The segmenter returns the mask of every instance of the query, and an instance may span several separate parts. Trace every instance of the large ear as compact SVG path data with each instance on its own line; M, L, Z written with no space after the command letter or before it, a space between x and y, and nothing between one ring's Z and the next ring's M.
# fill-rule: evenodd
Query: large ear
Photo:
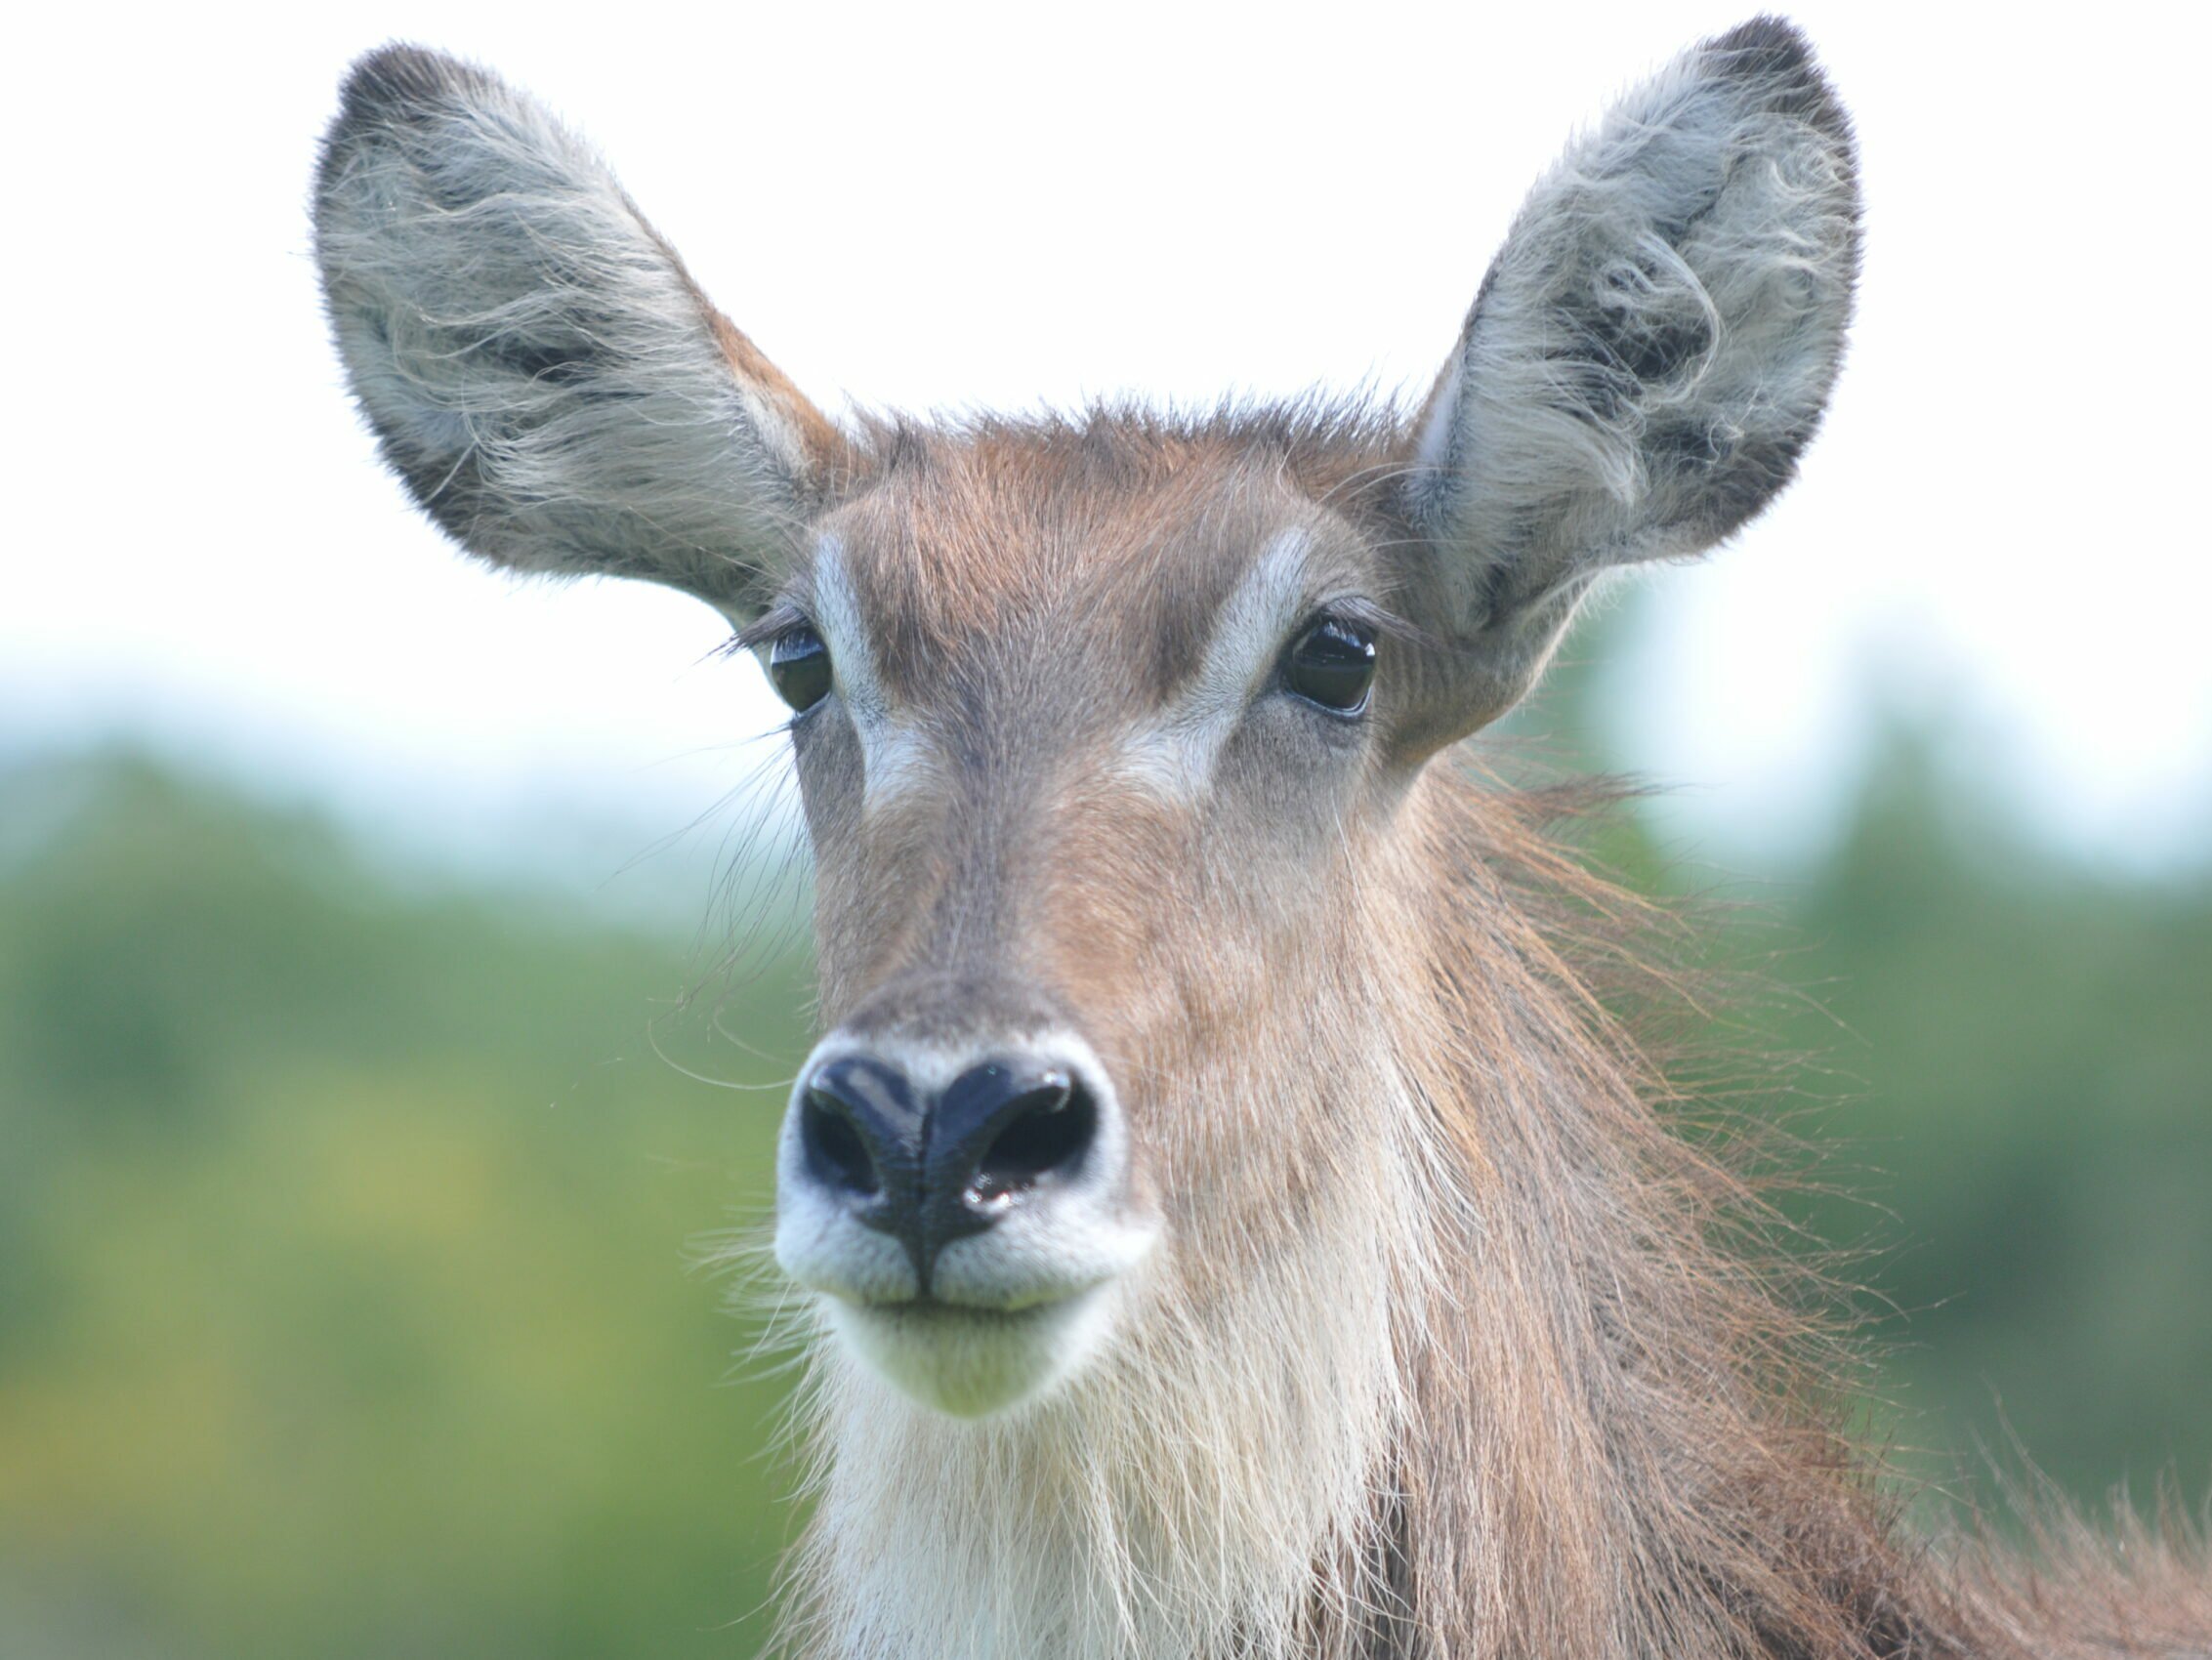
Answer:
M314 201L315 248L332 327L353 389L390 463L430 517L475 555L522 571L632 575L672 585L743 616L764 602L768 582L827 485L843 444L834 427L714 309L597 157L539 105L482 71L422 49L393 45L354 67L322 150Z
M1782 489L1818 424L1841 360L1858 257L1858 200L1850 122L1793 25L1764 17L1690 50L1577 141L1526 200L1485 280L1421 418L1405 497L1457 662L1443 726L1463 732L1502 713L1532 685L1583 593L1608 567L1700 552L1745 522Z

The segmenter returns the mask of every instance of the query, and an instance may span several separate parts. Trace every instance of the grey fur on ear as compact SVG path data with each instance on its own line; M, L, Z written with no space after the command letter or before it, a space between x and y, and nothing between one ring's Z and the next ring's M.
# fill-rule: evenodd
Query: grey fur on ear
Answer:
M714 309L597 157L539 105L487 73L435 53L396 44L362 58L351 72L321 152L314 192L314 241L331 326L353 390L390 463L430 517L473 554L522 571L629 575L676 586L740 615L758 606L798 527L826 487L842 444L834 427Z
M1607 568L1703 551L1752 518L1785 485L1818 425L1841 361L1858 260L1858 193L1851 124L1800 33L1785 21L1762 17L1691 49L1615 106L1534 188L1510 230L1423 412L1403 507L1435 553L1437 587L1468 660L1462 731L1500 714L1533 683L1580 598Z

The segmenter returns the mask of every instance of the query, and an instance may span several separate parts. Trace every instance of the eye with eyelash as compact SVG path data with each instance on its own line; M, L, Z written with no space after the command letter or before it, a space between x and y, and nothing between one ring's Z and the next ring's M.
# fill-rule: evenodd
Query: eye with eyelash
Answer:
M1326 611L1309 621L1285 650L1280 669L1281 683L1291 693L1328 713L1347 719L1364 712L1376 672L1378 654L1374 630L1356 620Z
M782 630L772 643L768 659L768 674L777 693L795 713L805 713L822 700L832 686L831 659L825 643L813 625L801 620Z

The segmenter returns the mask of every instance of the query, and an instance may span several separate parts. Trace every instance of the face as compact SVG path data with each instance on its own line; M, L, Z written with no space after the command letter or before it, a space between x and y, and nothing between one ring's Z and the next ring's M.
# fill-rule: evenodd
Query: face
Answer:
M781 1137L776 1253L855 1355L927 1406L970 1417L1041 1396L1112 1347L1152 1296L1194 1298L1312 1209L1316 1172L1358 1125L1361 1011L1371 1003L1357 881L1405 775L1386 740L1401 691L1392 671L1406 656L1370 532L1263 468L1102 467L1035 442L946 446L893 474L821 522L808 561L750 637L793 711L792 739L816 863L825 1035L801 1071Z
M795 707L793 739L816 858L825 1038L800 1077L783 1135L777 1253L860 1355L927 1404L973 1415L1015 1407L1175 1325L1155 1305L1219 1331L1229 1286L1274 1287L1273 1344L1362 1283L1354 1257L1406 1210L1389 1140L1416 1135L1382 1011L1395 1002L1403 1055L1443 1047L1420 1019L1421 931L1434 927L1446 852L1418 811L1420 758L1497 716L1531 685L1584 591L1617 565L1694 555L1748 520L1786 481L1818 422L1840 359L1857 261L1857 172L1848 122L1793 30L1768 18L1692 49L1588 133L1527 198L1418 417L1233 411L1195 428L1135 415L849 439L718 312L596 156L545 109L478 68L404 45L370 54L350 76L316 174L316 255L336 342L385 457L433 518L480 558L517 571L619 575L669 584L743 618Z

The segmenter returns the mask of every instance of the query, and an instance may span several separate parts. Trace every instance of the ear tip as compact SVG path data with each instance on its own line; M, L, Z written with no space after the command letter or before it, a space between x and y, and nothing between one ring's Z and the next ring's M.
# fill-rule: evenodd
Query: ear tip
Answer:
M454 103L460 95L486 90L499 84L489 73L447 54L408 42L394 40L355 59L342 84L340 126L355 120L386 120L423 111L425 107Z
M1855 144L1849 113L1820 64L1810 37L1794 21L1777 14L1763 13L1702 43L1697 51L1715 73L1755 87L1762 106L1804 120L1849 151Z
M1776 13L1761 13L1731 29L1713 37L1706 43L1709 49L1727 52L1773 52L1800 61L1810 61L1813 51L1809 37L1801 27L1788 18Z
M472 104L482 104L512 96L501 81L487 70L431 48L396 40L356 58L340 86L338 111L324 134L318 182L321 195L338 174L347 156L399 131L421 126Z
M319 242L354 223L375 192L362 183L395 159L418 162L440 151L446 135L472 111L515 110L524 104L498 76L473 63L431 48L396 40L363 54L352 63L339 88L339 107L322 136L313 187L312 210Z

